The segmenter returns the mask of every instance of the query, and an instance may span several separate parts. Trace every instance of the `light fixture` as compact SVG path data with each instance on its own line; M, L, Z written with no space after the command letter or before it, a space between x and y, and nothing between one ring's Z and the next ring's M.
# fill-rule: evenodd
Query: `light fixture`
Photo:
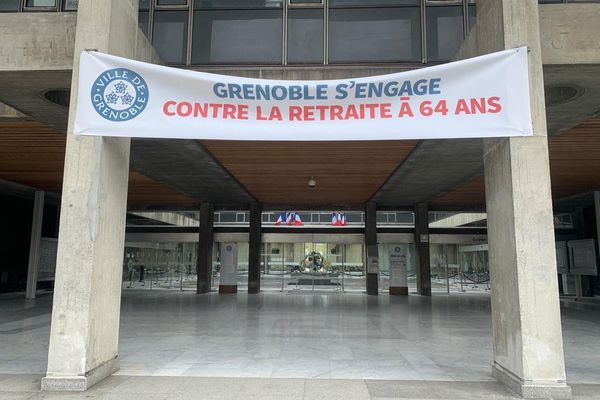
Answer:
M311 189L315 188L317 185L317 183L314 177L312 176L311 176L308 181L308 187Z

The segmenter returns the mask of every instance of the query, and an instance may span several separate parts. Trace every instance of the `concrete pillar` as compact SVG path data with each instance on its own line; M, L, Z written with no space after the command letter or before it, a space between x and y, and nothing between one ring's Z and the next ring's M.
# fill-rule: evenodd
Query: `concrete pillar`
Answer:
M199 238L197 264L197 293L200 294L211 292L211 283L213 264L213 232L214 210L212 204L206 203L202 203L200 207Z
M260 292L260 270L261 258L262 236L261 230L262 220L262 205L255 203L250 206L249 248L248 273L248 294L256 294Z
M424 296L431 296L431 279L430 260L429 237L429 216L428 205L424 203L416 204L414 211L415 213L415 237L416 261L417 293Z
M367 263L366 290L368 295L378 295L378 284L379 262L377 235L377 228L376 224L377 220L376 215L376 204L367 204L365 211L365 243Z
M491 295L494 344L493 375L525 398L571 398L571 392L565 381L565 372L556 268L555 246L549 166L538 8L537 0L480 0L478 4L477 39L479 54L526 45L529 47L529 79L534 136L528 137L484 140L484 159L491 282Z
M26 299L35 299L37 286L39 260L40 256L40 249L42 232L42 228L44 204L44 191L35 191L34 200L32 222L30 243L26 292Z
M118 349L121 283L128 181L130 140L125 138L76 137L72 134L78 93L79 55L83 49L92 49L134 59L138 30L137 22L138 0L80 0L78 12L68 130L67 134L57 260L47 373L41 384L42 390L77 391L85 390L118 369Z

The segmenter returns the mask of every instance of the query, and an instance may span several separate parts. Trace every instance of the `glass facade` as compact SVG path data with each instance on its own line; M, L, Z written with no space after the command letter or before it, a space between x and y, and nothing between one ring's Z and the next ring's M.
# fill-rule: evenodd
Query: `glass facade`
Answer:
M364 245L359 243L321 243L297 241L298 242L264 242L261 257L261 290L289 291L332 291L336 292L357 291L364 292L366 285L366 272L364 260Z
M143 0L140 10L140 25L164 60L171 65L282 65L323 64L400 63L419 63L448 61L459 47L468 31L469 21L474 21L475 6L473 0L377 0L373 1L359 0L221 0Z
M424 63L449 61L459 48L470 27L476 23L476 0L140 0L139 25L168 65L273 65L391 63ZM0 12L39 11L77 11L78 0L1 0ZM566 3L598 3L600 0L539 0L539 4Z

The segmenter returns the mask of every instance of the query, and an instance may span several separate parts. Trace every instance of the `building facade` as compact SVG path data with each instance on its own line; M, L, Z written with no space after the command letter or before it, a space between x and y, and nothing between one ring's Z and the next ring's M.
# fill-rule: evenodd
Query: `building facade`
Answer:
M6 212L5 246L15 249L2 273L1 291L27 290L27 296L34 299L37 288L55 288L47 374L41 387L50 390L84 390L118 369L119 308L121 290L178 285L201 294L220 289L223 293L298 290L355 291L377 294L431 296L434 292L473 291L490 292L494 333L494 376L525 398L568 398L562 341L559 295L594 296L597 292L600 165L600 96L599 1L468 0L81 0L11 0L0 3L0 138L0 193ZM534 136L529 138L340 142L240 142L76 137L72 134L77 92L79 53L91 49L132 59L184 69L258 78L308 80L348 78L406 71L521 46L529 47L529 77ZM280 223L290 217L299 224ZM23 227L23 217L33 222Z

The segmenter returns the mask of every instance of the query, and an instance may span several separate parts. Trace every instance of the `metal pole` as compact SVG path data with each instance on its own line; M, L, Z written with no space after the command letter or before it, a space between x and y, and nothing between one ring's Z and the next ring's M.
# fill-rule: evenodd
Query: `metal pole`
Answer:
M342 257L342 292L346 291L345 290L345 280L346 260L346 256L347 244L343 244Z
M282 258L282 265L281 284L281 290L283 293L284 289L285 271L285 249L286 243L283 243Z
M450 293L449 286L449 273L448 258L446 258L446 275L447 287L447 291L448 295Z
M37 286L40 255L41 240L42 232L43 213L45 192L43 191L35 191L34 198L32 224L30 239L30 243L28 267L26 290L26 299L35 299Z

